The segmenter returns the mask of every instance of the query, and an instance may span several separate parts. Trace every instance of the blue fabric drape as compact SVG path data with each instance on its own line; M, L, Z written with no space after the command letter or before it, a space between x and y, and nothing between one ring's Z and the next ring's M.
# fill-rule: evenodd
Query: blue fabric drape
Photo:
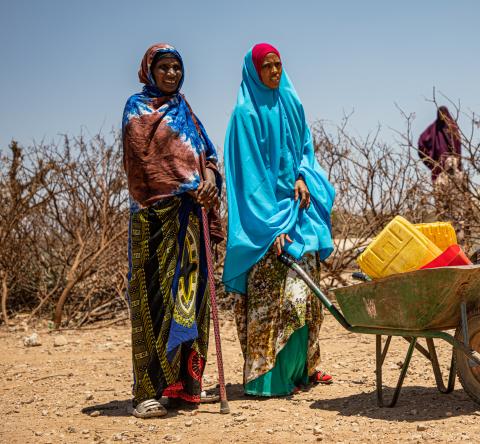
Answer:
M334 247L331 237L330 215L335 193L324 172L315 158L311 134L306 121L302 104L285 70L278 89L270 89L261 82L254 66L250 49L245 58L241 83L236 106L232 114L226 135L225 146L225 168L228 204L228 236L223 278L227 291L245 293L247 274L251 267L261 259L279 234L288 233L294 242L285 246L285 251L297 259L309 252L318 252L322 260L329 256ZM299 176L303 177L311 195L311 204L309 210L299 209L299 200L294 202L294 185Z

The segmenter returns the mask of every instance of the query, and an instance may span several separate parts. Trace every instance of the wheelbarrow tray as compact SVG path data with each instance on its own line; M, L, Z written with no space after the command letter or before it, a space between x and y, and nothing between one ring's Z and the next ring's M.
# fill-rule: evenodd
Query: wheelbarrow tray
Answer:
M469 265L420 270L395 275L369 282L340 288L332 290L335 295L342 312L347 321L353 326L388 329L399 329L411 331L430 330L446 330L456 328L460 322L460 303L465 302L469 305L474 305L480 302L480 265Z

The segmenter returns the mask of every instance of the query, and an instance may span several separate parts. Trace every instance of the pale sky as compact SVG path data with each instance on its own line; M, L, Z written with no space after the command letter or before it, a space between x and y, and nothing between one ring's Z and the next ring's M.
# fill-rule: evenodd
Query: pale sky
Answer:
M385 129L384 138L390 138L388 127L402 129L403 121L393 103L398 103L406 112L415 112L414 132L417 136L435 117L434 106L424 100L431 96L433 86L455 101L460 100L464 108L480 111L480 92L477 85L480 77L478 26L480 1L422 0L269 1L187 0L183 1L65 0L0 0L0 30L1 50L0 150L4 150L12 137L27 145L43 139L50 141L62 133L75 135L120 129L123 106L128 96L142 89L137 77L138 66L147 47L156 42L166 42L175 45L185 59L186 75L183 91L216 145L222 146L227 123L237 95L244 55L253 44L266 41L276 46L304 105L308 120L325 119L335 124L339 123L344 112L355 110L351 129L364 136L380 123Z

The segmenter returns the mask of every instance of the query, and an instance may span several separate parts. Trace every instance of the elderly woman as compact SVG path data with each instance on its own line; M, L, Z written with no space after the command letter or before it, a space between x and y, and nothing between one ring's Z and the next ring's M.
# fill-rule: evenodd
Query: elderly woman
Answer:
M210 233L213 243L223 240L217 211L221 177L218 171L216 151L205 130L180 92L184 77L184 68L181 56L171 45L157 44L149 48L143 58L138 75L144 86L142 92L131 96L126 104L123 116L123 135L124 165L127 176L130 201L128 294L131 311L132 334L134 415L141 418L166 415L167 411L160 403L160 397L177 398L193 403L201 403L201 382L207 354L209 330L209 299L205 250L201 219L201 205L210 210Z
M271 45L259 44L247 53L244 61L243 78L235 107L227 131L225 145L225 167L228 203L228 238L223 280L227 290L235 294L234 308L239 336L245 361L244 370L244 389L247 394L261 396L290 395L307 382L332 383L332 377L317 370L320 359L319 332L323 317L320 304L303 282L296 278L275 256L283 251L301 261L304 267L312 273L319 272L319 261L327 258L333 248L331 236L330 213L334 198L334 190L315 158L311 136L300 100L283 67L279 52Z

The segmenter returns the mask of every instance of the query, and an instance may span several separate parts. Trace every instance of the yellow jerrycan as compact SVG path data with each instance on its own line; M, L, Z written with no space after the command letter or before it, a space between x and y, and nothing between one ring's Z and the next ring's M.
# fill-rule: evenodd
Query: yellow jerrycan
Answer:
M390 275L416 270L420 268L440 255L443 251L437 246L412 224L400 216L396 216L376 237L362 254L357 258L357 262L363 272L372 278L381 278Z
M421 232L438 247L442 250L442 252L452 245L457 244L457 239L456 234L454 228L451 223L447 222L435 222L433 223L429 223L415 224L414 226Z

